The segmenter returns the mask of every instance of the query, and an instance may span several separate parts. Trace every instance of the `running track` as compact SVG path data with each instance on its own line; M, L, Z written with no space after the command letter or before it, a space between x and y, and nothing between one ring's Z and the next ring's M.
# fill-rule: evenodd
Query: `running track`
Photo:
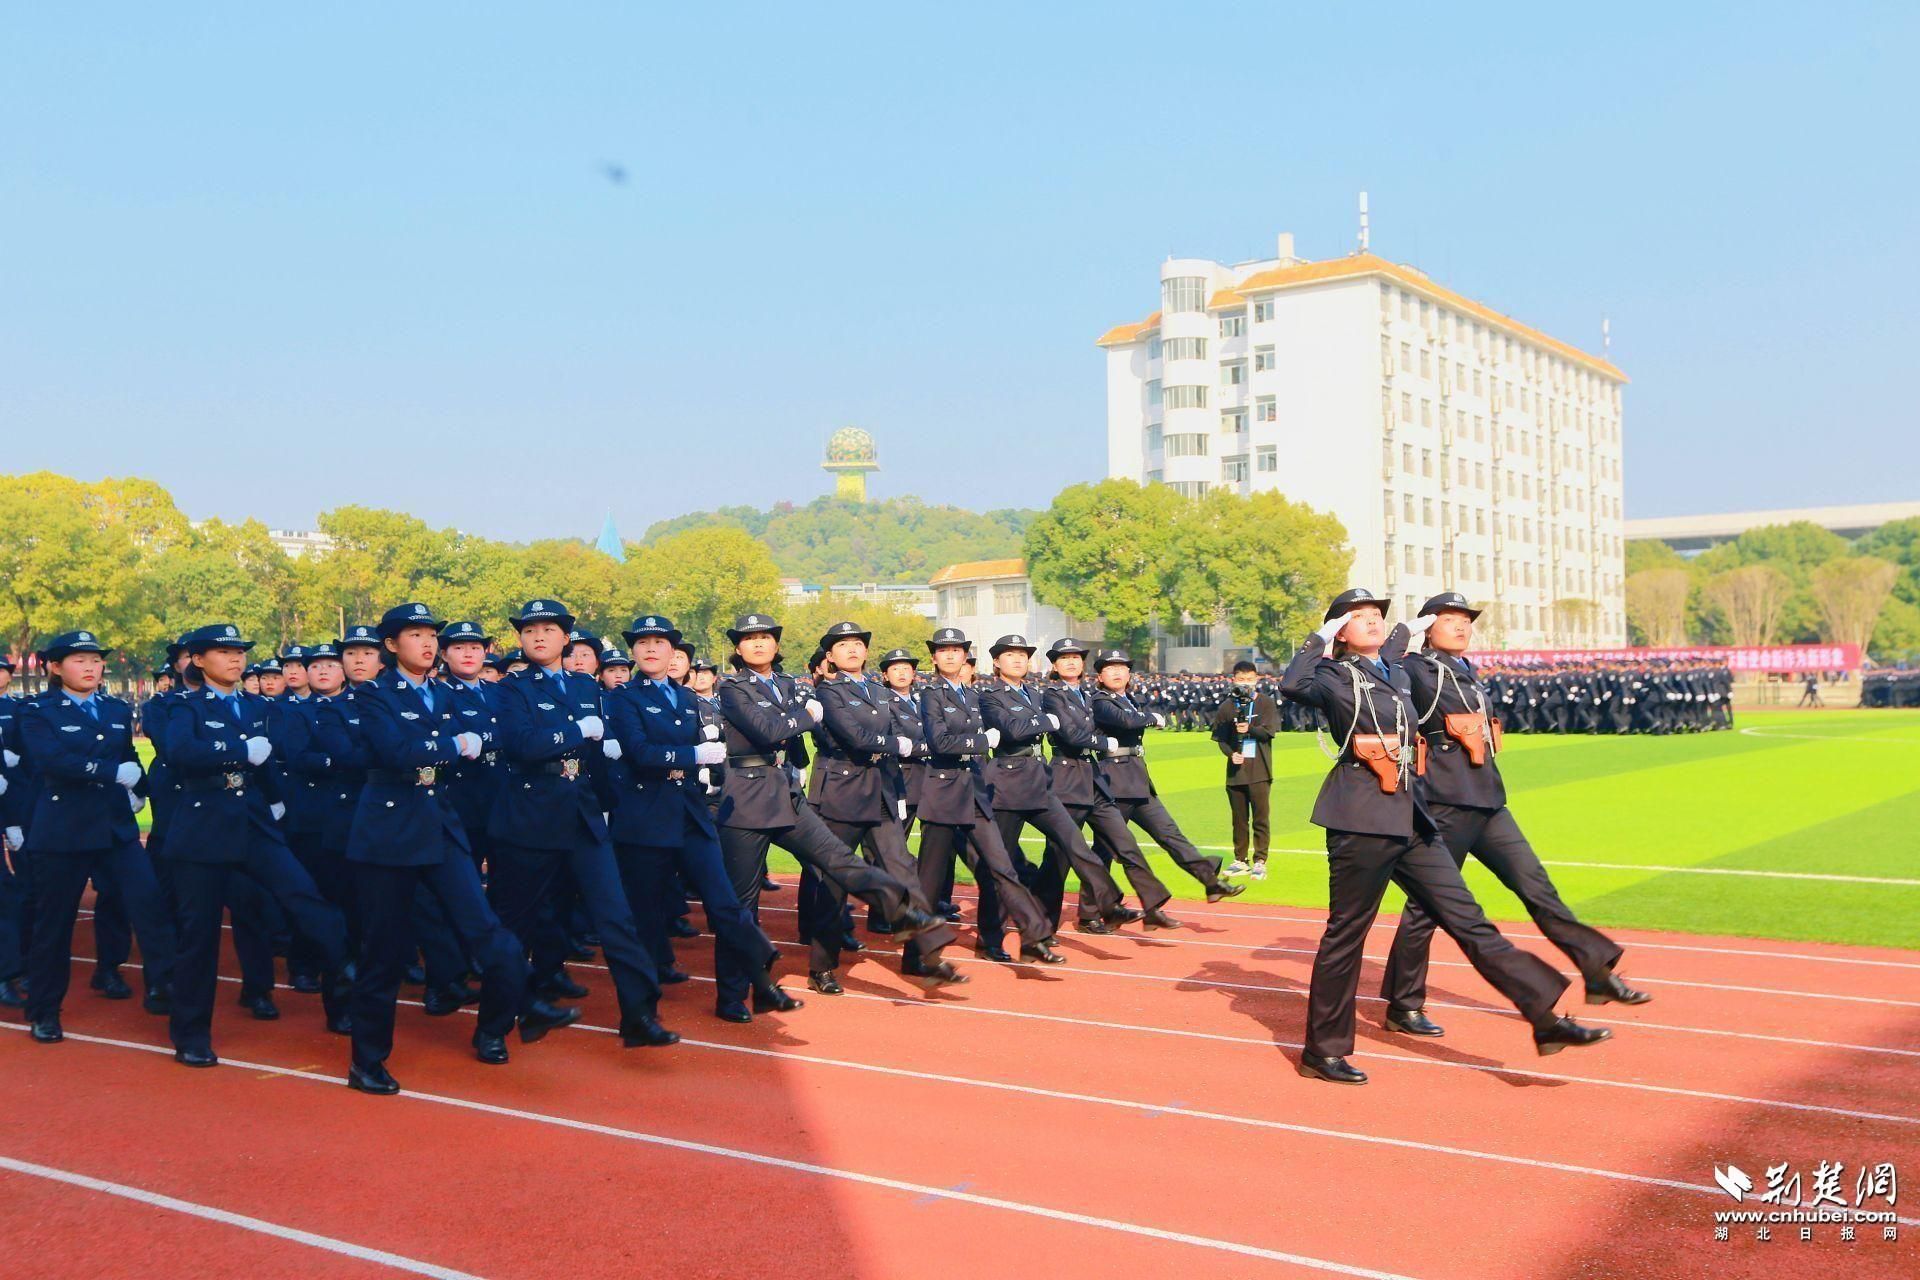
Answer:
M662 1016L688 1039L679 1049L621 1051L608 975L583 965L585 1020L486 1069L466 1049L472 1020L403 1009L394 1067L407 1092L375 1100L343 1088L346 1043L323 1032L317 998L281 992L282 1021L255 1024L224 998L215 1025L223 1068L192 1073L171 1062L160 1021L86 991L87 964L76 964L63 1046L32 1046L14 1015L0 1036L0 1275L25 1277L682 1276L932 1277L1029 1273L1043 1277L1372 1275L1434 1277L1908 1276L1920 1269L1920 1190L1901 1197L1898 1243L1865 1226L1851 1245L1826 1225L1809 1245L1783 1226L1764 1244L1745 1226L1714 1242L1713 1211L1738 1207L1712 1183L1714 1164L1738 1163L1761 1185L1766 1164L1844 1161L1847 1200L1860 1165L1890 1160L1920 1188L1920 952L1625 933L1627 975L1657 996L1649 1006L1591 1010L1617 1037L1595 1049L1536 1058L1525 1030L1443 937L1436 944L1430 1012L1449 1032L1438 1042L1381 1033L1378 1002L1362 999L1357 1060L1373 1081L1356 1090L1294 1075L1318 916L1304 909L1175 903L1186 931L1094 937L1062 931L1070 966L1003 968L951 950L974 981L930 996L901 979L885 938L841 972L849 994L738 1028L712 1019L709 944L681 945L693 982L671 991ZM770 933L792 937L791 892L767 901ZM1392 920L1377 929L1361 993L1372 994ZM1564 964L1528 927L1509 927L1518 943ZM789 945L785 982L799 992L804 953Z

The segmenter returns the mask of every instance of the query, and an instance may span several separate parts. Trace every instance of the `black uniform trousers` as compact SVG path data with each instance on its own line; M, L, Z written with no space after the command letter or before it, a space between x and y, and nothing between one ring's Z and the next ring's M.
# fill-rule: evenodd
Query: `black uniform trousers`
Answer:
M906 887L908 904L925 915L933 912L920 881L919 870L907 847L904 826L898 822L846 823L821 819L828 830L849 847L864 847L880 870ZM845 901L845 892L823 878L817 885L814 926L810 935L810 969L821 971L838 967L841 936L839 929L818 927L823 920L837 924ZM943 923L907 942L906 951L911 955L932 954L954 942L956 935L950 924Z
M421 957L427 988L445 987L460 982L469 971L471 960L462 943L462 935L438 896L423 883L416 890L410 917L411 949Z
M1588 984L1602 983L1623 955L1623 949L1604 934L1578 920L1560 898L1550 878L1508 809L1488 810L1428 804L1441 837L1458 867L1470 853L1488 867L1524 904L1540 931L1574 962ZM1409 901L1393 941L1380 993L1395 1011L1411 1011L1424 1005L1433 919L1416 901Z
M972 824L964 826L936 822L920 817L919 875L923 893L930 901L943 883L951 888L955 855L965 858L980 891L976 929L979 945L1000 945L1008 927L1019 933L1024 944L1030 945L1052 940L1056 930L1055 921L1023 883L993 820L976 811Z
M96 963L95 978L117 970L130 958L133 939L128 911L111 873L93 876L95 895L93 910L93 929Z
M657 971L672 968L674 961L670 930L687 903L678 888L683 881L703 903L708 929L714 936L715 970L719 1004L739 1003L746 999L753 975L764 971L779 953L740 901L726 867L718 839L697 832L676 848L619 843L614 846L620 875L636 914L642 938L653 955Z
M342 849L326 847L319 833L314 832L289 833L288 844L296 858L312 877L323 896L342 910L348 930L350 954L357 952L360 933L358 915L353 896L353 878ZM311 975L318 972L320 958L309 943L297 936L289 948L288 965L290 972Z
M1128 827L1125 817L1113 802L1102 795L1091 805L1065 804L1066 811L1074 822L1091 832L1093 853L1109 866L1118 861L1143 908L1150 910L1161 908L1172 898L1171 893L1154 872ZM1080 898L1080 919L1084 921L1098 917L1100 913L1097 901L1083 877ZM1055 888L1052 900L1042 899L1043 904L1058 917L1060 888ZM1050 841L1048 856L1050 864L1055 856ZM1043 870L1042 886L1052 886Z
M490 852L489 896L501 920L531 954L534 984L562 972L568 941L566 931L575 891L584 901L616 988L623 1020L655 1013L660 995L658 972L642 939L609 842L581 829L567 850L533 849L496 839Z
M771 830L722 826L718 833L727 874L742 905L757 922L760 892L769 849L776 846L793 855L839 892L842 902L846 896L858 897L888 919L895 919L910 900L906 885L856 856L827 826L809 805L796 803L794 825ZM840 912L836 906L832 927L837 939ZM812 936L814 920L803 921Z
M1364 946L1389 880L1400 885L1461 947L1477 971L1539 1029L1555 1021L1555 1003L1568 984L1566 979L1544 961L1515 947L1492 926L1466 886L1446 845L1434 840L1328 831L1330 902L1328 923L1313 964L1305 1051L1321 1057L1343 1056L1353 1051L1355 1002Z
M28 850L11 850L0 861L0 982L12 982L26 974L31 934L31 883L29 878L32 856ZM7 869L7 860L12 862L12 870Z
M320 957L323 998L329 1018L344 1011L344 994L338 981L347 963L346 926L339 908L328 902L284 843L249 827L243 861L236 863L171 862L171 876L177 905L178 947L173 983L174 993L170 1031L176 1048L211 1051L211 1023L217 988L222 916L226 904L244 885L256 885L281 905L296 935L312 943Z
M1186 873L1204 886L1211 888L1218 884L1222 863L1218 857L1202 854L1184 835L1162 801L1156 795L1137 800L1117 799L1113 805L1123 821L1141 829Z
M527 998L528 967L520 940L504 926L487 901L472 860L458 853L435 865L394 866L350 863L355 899L361 909L360 957L352 994L352 1061L363 1070L385 1062L392 1052L397 996L406 969L412 960L420 894L430 897L459 941L462 955L471 955L479 965L482 979L477 1034L503 1036L510 1032Z
M1010 858L1019 847L1019 837L1024 827L1031 826L1045 838L1045 851L1031 883L1031 893L1056 929L1060 921L1066 878L1070 869L1080 878L1081 918L1105 915L1121 905L1123 897L1104 864L1094 854L1076 822L1056 797L1049 796L1047 807L1035 810L1003 808L996 804L994 821Z
M1236 861L1247 862L1251 843L1252 861L1263 864L1268 859L1270 844L1270 817L1271 781L1248 785L1228 785L1226 789L1231 812L1233 855Z
M90 876L99 885L111 882L138 932L146 990L165 990L170 983L176 957L176 933L149 858L136 839L105 850L84 853L40 852L32 860L34 907L29 962L30 991L25 1009L29 1021L57 1017L70 982L72 938L81 898Z
M287 931L283 915L268 892L248 877L231 881L228 906L233 928L233 942L241 979L241 997L245 999L270 996L276 985L275 938ZM295 945L302 945L311 953L317 948L313 942L295 943L300 936L296 931L289 940L288 953L292 956Z

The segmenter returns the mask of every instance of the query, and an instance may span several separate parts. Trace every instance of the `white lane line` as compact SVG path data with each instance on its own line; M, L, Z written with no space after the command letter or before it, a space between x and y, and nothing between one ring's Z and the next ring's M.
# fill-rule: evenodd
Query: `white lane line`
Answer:
M475 1275L382 1250L119 1183L112 1182L69 1171L0 1155L0 1169L101 1193L219 1223L406 1272L446 1280L481 1280ZM70 1036L75 1039L91 1039L83 1036Z
M1788 739L1807 741L1865 743L1875 744L1886 743L1920 745L1920 739L1893 737L1881 737L1797 734L1748 727L1738 730L1741 734L1754 737Z
M937 1198L1039 1218L1372 1280L1414 1280L1407 1276L1241 1243L944 1187L940 1187L752 1151L640 1131L454 1096L404 1089L398 1097L481 1113L521 1120L687 1152L910 1194L917 1198ZM344 1077L236 1059L223 1060L230 1066L340 1087ZM170 1052L161 1047L68 1032L67 1039L153 1053ZM5 1022L0 1027L25 1031L24 1024Z

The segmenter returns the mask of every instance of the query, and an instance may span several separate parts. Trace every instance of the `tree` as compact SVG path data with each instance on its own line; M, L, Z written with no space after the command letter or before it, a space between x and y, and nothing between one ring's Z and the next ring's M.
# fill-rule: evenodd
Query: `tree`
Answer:
M669 616L685 636L697 644L701 653L717 661L732 650L723 633L738 615L752 611L769 612L778 620L782 593L779 572L764 545L739 528L711 527L670 535L630 558L634 613L654 610Z
M1630 576L1641 571L1653 569L1683 568L1687 562L1668 543L1655 539L1639 539L1626 541L1624 548L1625 573Z
M931 633L933 624L919 612L880 598L825 592L817 599L802 605L784 605L774 615L783 626L783 648L789 670L797 670L827 628L841 620L850 620L873 633L869 646L869 669L875 667L881 654L892 648L907 648L926 665L925 643Z
M1345 586L1353 558L1344 527L1335 517L1269 491L1243 497L1221 488L1183 507L1177 514L1172 530L1168 599L1172 606L1197 620L1228 624L1236 644L1255 646L1268 655L1286 654L1319 621L1326 602Z
M1781 642L1812 641L1819 637L1820 615L1809 590L1811 572L1820 565L1850 552L1845 539L1809 521L1751 528L1733 540L1703 552L1693 563L1704 579L1744 566L1767 564L1786 576L1790 584L1772 638Z
M1712 577L1706 585L1707 595L1721 611L1731 634L1731 643L1737 646L1763 645L1773 642L1793 587L1788 575L1771 564L1756 563L1729 570Z
M1036 598L1076 617L1103 620L1108 641L1137 654L1145 650L1152 622L1168 609L1167 593L1174 567L1172 530L1186 500L1164 485L1142 486L1129 479L1111 479L1097 483L1074 485L1058 494L1049 508L1028 527L1024 546L1028 570Z
M1643 569L1628 576L1625 582L1625 594L1628 625L1636 643L1658 647L1678 646L1686 643L1686 621L1688 600L1693 584L1684 567Z
M130 523L119 501L131 482L107 481L93 486L47 472L0 477L0 635L17 655L31 652L39 638L82 626L107 636L117 645L139 586L145 554L133 535L136 528L169 524L152 494L140 488L142 522Z
M1856 553L1876 556L1894 563L1900 570L1892 593L1897 599L1920 608L1920 517L1910 517L1905 519L1886 523L1862 536L1854 545Z
M1811 576L1811 590L1824 622L1823 638L1837 644L1853 644L1866 651L1899 572L1898 567L1889 561L1870 556L1852 556L1832 560L1814 570Z

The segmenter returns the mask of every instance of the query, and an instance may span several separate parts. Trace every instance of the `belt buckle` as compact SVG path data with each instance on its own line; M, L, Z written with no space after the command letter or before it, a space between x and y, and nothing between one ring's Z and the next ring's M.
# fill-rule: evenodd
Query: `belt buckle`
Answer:
M481 762L489 766L496 765L497 752L493 751L485 751L479 758Z
M775 751L772 756L773 764L777 767L784 767L786 763L787 753L784 749Z
M223 773L224 790L239 790L244 786L245 776L242 772L235 771Z
M437 777L437 766L423 766L416 769L416 785L425 786L433 786Z
M560 761L560 776L568 780L577 779L580 771L580 761L576 758L569 758Z
M686 772L681 769L673 769L668 771L667 776L668 781L683 781L686 777Z

